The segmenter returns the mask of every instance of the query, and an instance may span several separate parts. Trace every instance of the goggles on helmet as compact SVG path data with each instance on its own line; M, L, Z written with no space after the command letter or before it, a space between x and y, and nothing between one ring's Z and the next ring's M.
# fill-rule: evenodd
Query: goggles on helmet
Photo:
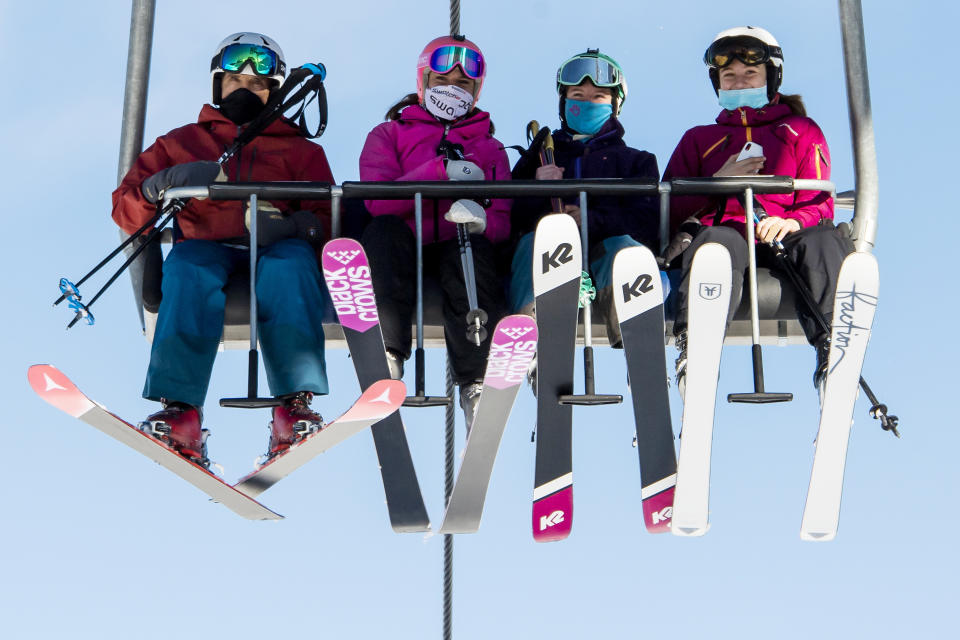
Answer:
M431 54L429 62L430 69L436 73L443 74L450 72L454 67L459 65L465 74L472 79L479 79L483 77L485 69L485 64L482 54L472 49L460 46L441 46Z
M782 51L780 47L768 45L760 40L749 36L737 36L735 37L723 38L711 44L704 54L704 61L707 66L713 68L722 68L728 66L735 58L743 63L750 66L766 63L774 59L782 62Z
M251 44L238 43L229 45L223 49L218 58L214 58L214 65L227 72L239 72L248 64L256 75L270 76L278 74L278 55L272 50L263 46Z
M570 86L579 85L585 78L589 78L595 86L604 88L620 86L621 82L621 71L614 65L600 57L580 57L567 61L558 72L558 84Z

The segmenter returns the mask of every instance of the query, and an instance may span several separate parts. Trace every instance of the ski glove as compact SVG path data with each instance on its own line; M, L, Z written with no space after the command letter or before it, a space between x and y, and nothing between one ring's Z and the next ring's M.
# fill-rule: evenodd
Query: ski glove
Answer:
M460 181L480 181L485 180L484 172L480 167L471 161L463 160L446 160L445 163L446 172L449 180Z
M482 234L486 228L486 214L484 208L475 201L467 199L461 199L454 202L449 210L444 216L445 220L458 224L462 224L466 225L467 231L472 234Z
M700 221L695 216L691 216L681 224L680 229L673 237L663 253L659 261L664 268L669 267L673 261L683 253L689 246L702 225Z
M319 220L312 212L303 210L290 213L283 212L267 201L257 201L257 247L265 247L287 238L299 238L313 245L318 245L323 242L324 234ZM250 207L248 202L245 211L245 226L250 231Z
M174 165L162 170L145 179L141 185L141 191L143 195L150 203L155 204L161 199L161 192L169 188L193 186L207 186L214 182L226 181L226 177L218 163L211 161L196 161Z

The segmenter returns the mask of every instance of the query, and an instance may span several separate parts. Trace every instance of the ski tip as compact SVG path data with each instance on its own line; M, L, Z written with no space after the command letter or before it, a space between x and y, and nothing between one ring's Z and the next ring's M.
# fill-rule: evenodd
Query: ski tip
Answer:
M643 513L645 525L648 532L657 534L670 532L672 518L675 487L673 485L653 495L642 498ZM675 482L676 475L674 474L667 479L668 482Z
M816 532L801 530L800 537L803 541L824 542L832 541L836 536L836 531L822 532Z
M538 498L538 493L543 487L538 488L535 492L532 514L532 526L534 541L539 542L548 542L561 540L566 538L570 535L572 527L573 505L573 494L572 479L561 478L559 482L568 482L566 486L555 492ZM548 487L552 482L544 486Z
M403 403L406 398L406 386L402 381L398 380L385 379L376 381L365 390L360 398L348 412L337 420L374 419L382 419L397 410Z
M705 535L711 526L708 524L701 526L679 526L674 521L671 525L671 531L675 536L690 537L699 537Z
M81 416L94 405L76 386L69 378L55 367L48 364L40 364L29 367L28 372L28 381L34 392L51 405L75 417Z

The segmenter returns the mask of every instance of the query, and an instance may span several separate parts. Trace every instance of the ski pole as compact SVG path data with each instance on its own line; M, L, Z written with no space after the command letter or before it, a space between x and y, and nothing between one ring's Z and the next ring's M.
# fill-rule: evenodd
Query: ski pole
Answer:
M787 254L785 247L780 241L776 239L767 244L774 249L774 257L788 276L795 289L800 295L805 306L820 328L828 337L832 330L804 280L803 280ZM872 405L869 410L871 417L880 421L882 430L889 431L899 438L898 426L899 420L897 416L888 414L888 407L878 399L864 378L860 376L859 383ZM768 216L765 211L755 212L753 219L758 222Z
M532 142L542 131L545 131L543 143L539 150L540 157L542 166L555 164L555 159L554 155L555 147L553 139L549 129L545 128L541 130L539 123L535 120L531 120L527 128L528 142ZM564 208L562 198L558 197L551 197L550 199L553 212L558 213L564 212Z
M792 393L776 393L766 392L764 388L762 357L762 348L760 344L759 329L759 319L757 295L756 249L754 240L755 230L754 224L755 216L752 187L747 186L744 191L745 209L745 236L748 247L749 269L749 286L752 338L752 355L754 386L754 393L738 393L728 394L728 402L760 404L790 401L794 398Z

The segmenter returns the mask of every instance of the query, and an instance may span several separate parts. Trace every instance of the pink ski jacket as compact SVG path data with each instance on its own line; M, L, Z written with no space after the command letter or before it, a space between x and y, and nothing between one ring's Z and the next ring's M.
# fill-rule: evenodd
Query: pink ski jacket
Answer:
M681 177L710 177L733 155L738 155L746 142L751 141L761 145L766 161L761 174L788 176L796 178L829 180L830 176L830 155L823 133L812 119L793 114L786 104L772 103L758 110L749 107L721 111L714 124L692 128L685 133L671 157L663 176L664 180ZM833 201L826 192L798 191L790 194L764 194L755 196L770 216L796 219L803 228L817 225L822 220L833 220ZM671 197L671 228L674 232L683 221L693 214L707 213L700 218L704 224L731 226L743 232L745 223L743 206L733 196L721 204L722 216L717 221L718 200L705 196Z
M446 131L446 140L463 146L465 158L481 167L487 180L510 180L510 168L508 158L503 146L490 132L489 113L479 111L460 121L445 125L418 105L411 105L402 111L399 119L379 124L368 135L359 159L360 178L364 181L421 181L448 180L443 159L436 151ZM443 220L443 215L452 204L452 200L439 200L435 208L430 200L424 199L423 226L424 241L428 243L456 238L456 225ZM493 243L507 240L509 233L509 216L511 201L507 199L493 199L491 205L486 208L487 226L484 235ZM372 215L393 215L402 217L415 232L414 204L412 200L367 200L365 204Z

